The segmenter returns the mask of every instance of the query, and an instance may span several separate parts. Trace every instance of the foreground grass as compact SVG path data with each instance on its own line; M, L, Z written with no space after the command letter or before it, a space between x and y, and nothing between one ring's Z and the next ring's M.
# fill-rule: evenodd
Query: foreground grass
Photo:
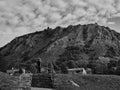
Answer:
M56 78L55 83L56 81L57 86L57 90L120 90L120 76L110 75L84 75L86 76L80 75L57 75ZM79 85L79 87L76 86L71 83L70 81L74 81L75 83Z
M68 75L58 74L60 75L56 75L55 77L55 81L57 88L55 89L60 90L120 90L120 76L110 75L84 75L86 76L82 75ZM19 83L18 81L18 77L14 77L0 72L0 90L18 90L17 88ZM70 82L72 81L78 85L79 86L77 86Z

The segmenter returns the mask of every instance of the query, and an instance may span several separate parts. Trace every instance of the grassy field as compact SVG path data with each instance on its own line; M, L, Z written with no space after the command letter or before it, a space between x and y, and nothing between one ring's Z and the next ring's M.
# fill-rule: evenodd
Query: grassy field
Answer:
M110 75L85 75L87 76L79 75L57 75L56 78L55 83L56 81L57 86L57 90L120 90L120 76ZM72 81L76 84L79 86L74 85L71 81Z
M60 75L56 75L55 78L56 90L120 90L120 76L110 75L84 75L86 76L82 75L68 75L58 74ZM18 77L16 77L10 76L4 73L1 73L0 71L0 90L16 90L15 88L19 87L18 86ZM33 90L37 90L37 88L33 88Z

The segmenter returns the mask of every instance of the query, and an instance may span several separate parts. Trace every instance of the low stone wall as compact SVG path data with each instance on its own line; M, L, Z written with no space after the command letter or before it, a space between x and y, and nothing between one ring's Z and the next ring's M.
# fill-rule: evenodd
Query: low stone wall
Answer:
M5 73L1 72L0 73L0 90L18 90L13 88L17 88L18 87L18 83L19 77L17 77L11 76Z
M5 73L0 73L0 90L31 90L31 87L46 88L53 88L54 84L53 86L53 81L50 74L32 74L34 75L30 74L23 74L19 76L12 76Z
M31 86L33 87L46 88L53 88L53 82L51 78L51 75L47 74L34 74L32 77L32 82Z
M30 90L32 79L32 74L23 74L19 76L19 79L18 84L19 82L18 87L21 88L23 90Z

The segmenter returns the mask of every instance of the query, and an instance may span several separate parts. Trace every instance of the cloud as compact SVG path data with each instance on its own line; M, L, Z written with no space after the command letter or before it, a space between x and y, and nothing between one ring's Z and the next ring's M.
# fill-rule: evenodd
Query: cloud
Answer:
M82 0L72 0L71 3L73 6L77 5L81 7L83 7L87 6L87 3Z
M14 39L12 38L21 35L38 30L42 30L48 26L53 28L59 25L63 26L67 26L71 24L81 24L92 23L96 22L104 25L111 24L114 22L108 22L108 18L119 17L120 11L120 0L9 0L0 0L0 31L1 37L5 38L5 42L4 39L0 40L0 43L6 42L10 41L7 39Z
M116 23L114 22L108 22L109 25L114 25Z
M120 17L120 13L118 13L113 16L114 17Z
M5 28L2 28L2 31L0 28L0 46L4 46L5 44L9 42L16 37L29 33L31 31L27 31L30 30L26 27L20 27L14 28L10 28L6 26ZM5 30L4 31L4 29L5 29Z
M55 6L59 8L64 9L67 7L67 3L62 0L49 0L50 4L51 5Z

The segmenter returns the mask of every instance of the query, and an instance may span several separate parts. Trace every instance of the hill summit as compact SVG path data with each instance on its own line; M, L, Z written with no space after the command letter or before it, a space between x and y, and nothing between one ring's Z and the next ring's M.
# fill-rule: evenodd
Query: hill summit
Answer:
M107 63L113 60L114 61L119 61L120 55L120 34L115 31L110 29L110 28L103 26L101 26L95 23L96 24L78 25L71 26L73 25L71 25L65 28L59 26L54 29L48 28L43 31L36 32L32 33L22 36L16 38L6 45L4 47L0 48L0 71L6 71L6 70L16 66L16 67L20 65L20 64L31 65L34 63L36 58L41 58L43 65L43 66L47 66L48 63L52 62L55 69L58 70L62 67L60 66L67 66L68 68L77 67L87 67L94 63L101 61L104 61L104 63Z

